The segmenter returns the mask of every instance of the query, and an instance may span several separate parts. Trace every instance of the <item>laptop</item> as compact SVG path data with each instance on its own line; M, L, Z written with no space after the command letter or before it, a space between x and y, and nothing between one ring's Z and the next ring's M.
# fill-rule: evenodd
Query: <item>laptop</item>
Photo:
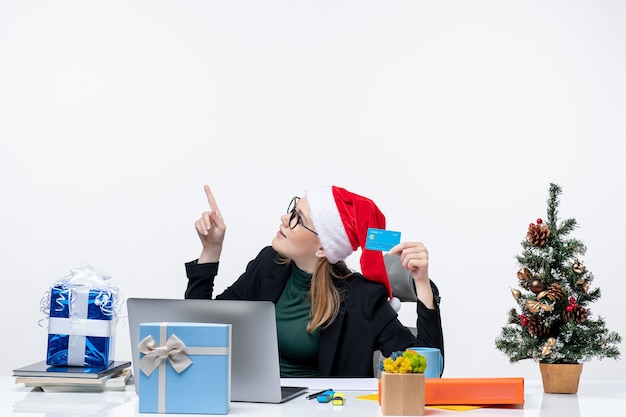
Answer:
M305 393L309 387L289 386L281 386L275 311L275 305L270 301L187 299L133 298L128 298L127 306L134 375L139 375L139 328L141 323L152 322L193 322L232 324L231 369L231 400L243 402L282 403ZM136 390L139 390L139 378L135 378Z

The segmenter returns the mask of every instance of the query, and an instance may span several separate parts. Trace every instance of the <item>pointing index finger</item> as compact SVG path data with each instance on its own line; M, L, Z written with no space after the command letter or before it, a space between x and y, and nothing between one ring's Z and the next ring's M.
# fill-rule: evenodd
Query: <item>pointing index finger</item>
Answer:
M204 185L204 190L210 207L212 211L217 212L218 212L218 206L209 186L208 185Z

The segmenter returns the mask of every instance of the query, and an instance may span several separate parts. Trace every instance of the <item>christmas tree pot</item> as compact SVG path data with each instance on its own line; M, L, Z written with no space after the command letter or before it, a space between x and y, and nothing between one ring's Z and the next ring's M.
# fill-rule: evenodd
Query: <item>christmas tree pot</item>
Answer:
M620 354L617 344L621 342L621 336L607 328L603 317L592 318L590 305L601 297L600 289L593 285L594 276L581 260L587 248L582 241L569 235L578 224L573 218L562 220L557 215L561 188L551 182L548 202L547 221L538 218L528 226L525 239L521 242L523 250L516 258L521 268L516 272L519 289L510 288L517 307L509 309L507 322L496 339L496 347L507 355L511 363L526 359L537 361L540 365L545 393L576 393L583 363L592 359L619 358Z
M425 407L425 375L422 373L389 373L384 371L381 373L380 388L381 410L383 416L391 415L398 416L423 416Z
M582 364L555 364L541 363L540 361L539 365L542 377L543 388L545 393L570 394L576 394L578 389L580 377L582 370Z

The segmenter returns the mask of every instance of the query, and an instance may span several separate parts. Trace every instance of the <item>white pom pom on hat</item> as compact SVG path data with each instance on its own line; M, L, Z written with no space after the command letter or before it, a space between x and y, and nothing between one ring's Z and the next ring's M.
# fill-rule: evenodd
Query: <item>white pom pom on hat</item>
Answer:
M396 297L392 297L389 301L389 303L394 310L394 311L398 312L400 310L401 306L401 301Z
M360 247L362 251L360 259L361 272L367 279L381 283L386 287L390 300L390 304L395 311L399 311L401 305L399 299L393 297L391 286L386 270L382 252L365 249L368 228L374 228L385 229L386 220L384 215L372 200L336 186L326 186L305 191L311 214L311 218L328 261L332 264L345 259Z

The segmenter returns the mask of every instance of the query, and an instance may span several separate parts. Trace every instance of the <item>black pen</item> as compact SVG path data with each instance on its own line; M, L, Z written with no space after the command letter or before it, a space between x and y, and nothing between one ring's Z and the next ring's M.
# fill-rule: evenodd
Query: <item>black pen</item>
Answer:
M326 391L333 390L331 389L324 389L324 390L311 394L307 395L306 398L307 399L313 399L326 392Z

